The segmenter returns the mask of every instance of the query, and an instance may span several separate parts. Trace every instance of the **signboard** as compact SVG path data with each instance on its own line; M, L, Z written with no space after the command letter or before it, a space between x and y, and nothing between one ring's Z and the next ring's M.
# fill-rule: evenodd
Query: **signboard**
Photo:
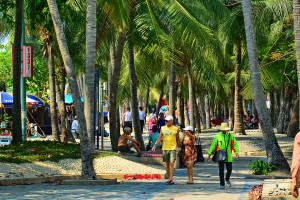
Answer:
M23 46L22 52L23 60L23 65L22 74L24 78L32 78L33 76L33 47L31 46ZM13 44L11 48L12 54L12 61L11 59L12 65L12 72L13 74L14 60L14 48Z
M33 47L31 46L23 46L23 77L26 78L32 78L33 74Z

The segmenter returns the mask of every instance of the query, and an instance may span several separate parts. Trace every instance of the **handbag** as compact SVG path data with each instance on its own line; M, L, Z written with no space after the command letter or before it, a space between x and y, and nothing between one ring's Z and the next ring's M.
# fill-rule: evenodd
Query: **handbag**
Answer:
M229 143L230 137L231 135L229 134L228 142L226 146L226 149L224 150L217 150L214 154L212 158L212 161L215 162L222 162L226 161L227 157L227 151ZM225 136L224 134L224 138L225 140Z
M196 142L196 146L195 144L197 151L197 158L196 162L203 162L205 161L202 151L202 147L201 145L199 133L197 135Z

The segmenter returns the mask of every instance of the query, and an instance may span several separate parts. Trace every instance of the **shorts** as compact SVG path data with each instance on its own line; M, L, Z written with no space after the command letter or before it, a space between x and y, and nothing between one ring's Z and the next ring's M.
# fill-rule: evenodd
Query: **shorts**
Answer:
M163 162L175 162L176 160L176 150L165 150L161 151L163 152Z
M130 152L130 147L128 145L127 143L127 145L119 146L118 147L119 151L122 152Z

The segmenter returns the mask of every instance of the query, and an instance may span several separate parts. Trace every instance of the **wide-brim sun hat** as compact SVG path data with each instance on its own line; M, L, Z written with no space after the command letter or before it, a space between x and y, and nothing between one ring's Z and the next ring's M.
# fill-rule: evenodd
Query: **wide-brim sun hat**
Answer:
M193 127L192 126L188 126L184 128L183 131L189 131L193 132Z
M223 131L221 130L227 131L231 129L228 125L228 123L224 122L222 123L221 124L219 130L220 130Z

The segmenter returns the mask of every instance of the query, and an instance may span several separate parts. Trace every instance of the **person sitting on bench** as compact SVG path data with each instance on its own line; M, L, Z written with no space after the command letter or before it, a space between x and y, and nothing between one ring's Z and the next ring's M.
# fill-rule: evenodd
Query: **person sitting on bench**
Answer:
M131 137L131 135L132 131L130 127L125 127L124 130L123 134L120 137L118 141L118 148L121 153L128 153L132 152L129 150L133 147L136 151L138 154L136 155L140 156L141 154L141 149L140 151L141 145L137 140L136 140ZM128 144L128 141L130 141L132 142Z

